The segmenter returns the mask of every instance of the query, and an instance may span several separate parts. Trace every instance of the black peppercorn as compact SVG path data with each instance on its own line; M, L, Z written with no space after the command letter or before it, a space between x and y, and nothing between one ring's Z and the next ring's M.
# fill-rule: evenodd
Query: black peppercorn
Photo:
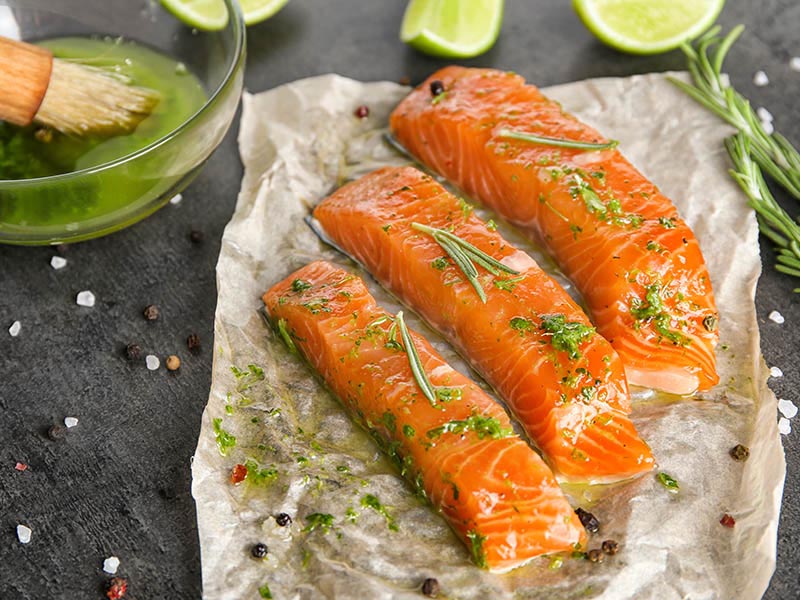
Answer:
M438 596L440 590L440 586L438 580L434 578L426 578L422 585L422 593L426 596L434 598Z
M354 114L357 118L362 119L368 117L369 113L369 108L365 105L360 105L362 106L358 106L354 112Z
M189 350L194 353L199 352L201 348L201 344L200 339L198 335L193 333L188 336L187 341L187 346Z
M597 518L591 513L579 507L575 511L580 521L586 530L591 533L597 533L599 529L599 522Z
M603 562L604 558L603 552L598 549L593 549L588 551L587 556L588 560L592 562L599 563Z
M53 441L61 441L65 439L67 431L65 427L59 424L55 424L48 429L47 434L48 438Z
M191 230L189 237L191 242L196 244L202 243L204 239L204 235L202 231L196 230Z
M439 80L435 80L430 83L430 89L431 93L434 97L438 96L444 92L444 84Z
M141 349L139 345L133 343L126 345L125 351L125 355L128 360L138 360L141 356Z
M275 517L276 521L279 526L284 527L292 523L292 518L286 513L280 513Z
M254 558L261 559L267 556L268 550L266 545L262 543L258 543L253 545L251 549L251 554Z
M735 460L740 461L746 461L749 457L750 452L748 447L741 444L738 444L729 451L730 456Z
M602 543L602 548L603 552L609 555L613 555L618 552L619 546L617 542L613 540L604 540Z
M146 320L152 321L158 319L159 315L159 310L157 306L153 305L149 305L144 308L143 315Z

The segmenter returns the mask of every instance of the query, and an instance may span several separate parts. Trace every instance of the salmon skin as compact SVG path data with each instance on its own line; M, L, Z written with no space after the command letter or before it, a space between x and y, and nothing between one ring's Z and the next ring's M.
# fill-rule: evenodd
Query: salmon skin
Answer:
M476 564L495 572L507 571L545 553L571 550L586 541L583 528L546 464L513 430L505 411L470 380L450 367L423 337L408 331L422 368L437 391L438 400L430 401L423 395L412 370L396 318L381 309L359 278L320 260L297 271L265 293L263 299L270 319L289 346L306 358L354 418L369 431L411 484L447 521L470 550Z
M627 415L631 410L623 366L611 345L594 331L587 317L567 293L526 254L505 241L492 225L480 220L469 207L428 176L413 168L383 168L339 189L315 208L313 215L328 237L362 264L375 278L420 314L453 345L498 392L561 480L594 483L618 481L648 471L655 465L649 448L640 438ZM478 288L466 278L464 271L446 250L427 230L445 230L449 236L465 241L514 273L492 272L479 265Z
M533 237L551 254L582 294L599 332L611 342L623 361L630 384L686 395L715 386L719 380L716 370L717 314L711 284L698 242L669 199L628 162L618 150L553 146L561 140L601 144L609 141L565 111L518 75L499 71L451 66L438 71L400 103L390 117L391 131L400 144L427 165ZM430 82L440 80L444 92L432 98ZM520 134L542 136L550 140L518 139Z

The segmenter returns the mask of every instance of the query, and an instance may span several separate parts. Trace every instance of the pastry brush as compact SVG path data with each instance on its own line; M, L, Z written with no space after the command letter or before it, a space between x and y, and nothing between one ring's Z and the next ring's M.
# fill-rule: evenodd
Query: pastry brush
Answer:
M125 134L134 130L140 121L150 114L161 97L156 91L129 85L115 73L53 57L51 52L41 47L0 37L0 119L22 127L28 125L33 121L66 134L76 136L98 135L105 136Z

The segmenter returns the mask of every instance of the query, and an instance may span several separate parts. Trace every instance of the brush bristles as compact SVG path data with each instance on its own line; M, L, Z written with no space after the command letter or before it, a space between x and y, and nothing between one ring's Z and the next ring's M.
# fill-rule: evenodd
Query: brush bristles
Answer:
M134 130L141 120L148 116L161 98L154 90L127 85L101 69L76 64L54 58L50 83L34 121L69 135L79 136L92 135L108 136L128 133Z

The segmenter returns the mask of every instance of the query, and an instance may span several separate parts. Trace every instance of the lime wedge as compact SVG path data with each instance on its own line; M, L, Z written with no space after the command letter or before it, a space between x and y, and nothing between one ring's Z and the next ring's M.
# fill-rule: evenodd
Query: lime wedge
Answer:
M654 54L674 49L683 42L699 36L713 24L723 7L725 0L573 0L573 5L584 24L602 42L618 50L635 54Z
M503 0L472 0L468 3L461 0L411 0L406 9L402 23L400 37L402 41L422 52L435 56L447 58L467 58L476 56L488 50L497 40L502 22L503 14Z
M198 29L210 31L223 29L228 21L228 12L222 0L161 0L162 5L185 24Z
M238 0L243 12L245 24L249 26L264 21L276 13L288 3L288 0Z
M227 8L222 0L161 0L162 5L185 24L200 29L210 31L223 29L226 25L228 20ZM260 22L272 16L287 4L288 0L239 0L246 25L252 25Z

